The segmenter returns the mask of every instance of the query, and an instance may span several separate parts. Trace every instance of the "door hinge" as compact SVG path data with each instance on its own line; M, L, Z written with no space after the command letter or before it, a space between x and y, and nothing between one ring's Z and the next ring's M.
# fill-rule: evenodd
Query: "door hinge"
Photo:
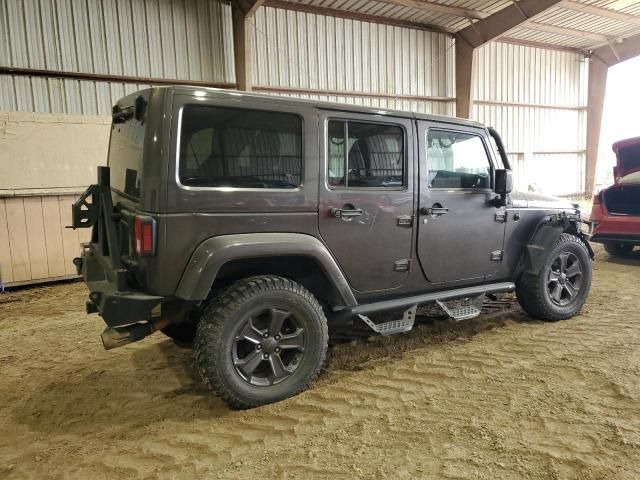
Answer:
M397 225L400 226L407 227L411 227L413 224L413 215L404 215L397 217Z
M495 217L495 221L501 223L505 223L507 219L507 213L505 210L501 210L501 211L496 212Z
M410 259L400 259L402 260L395 261L394 264L394 271L399 272L406 272L410 270Z
M498 261L498 262L503 260L504 251L502 250L497 250L492 252L491 251L490 257L491 261Z

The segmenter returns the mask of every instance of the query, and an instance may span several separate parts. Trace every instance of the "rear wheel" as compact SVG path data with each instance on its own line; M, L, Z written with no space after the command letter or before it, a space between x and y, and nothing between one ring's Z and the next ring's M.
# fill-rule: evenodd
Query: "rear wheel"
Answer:
M605 243L604 247L607 253L612 256L621 257L628 257L634 249L634 245L629 244L615 243Z
M283 277L267 275L243 279L226 288L204 309L198 325L194 345L196 365L205 383L231 407L244 409L280 401L301 392L318 376L326 355L328 336L327 322L321 306L313 295L299 284Z
M562 234L557 241L536 276L526 271L517 284L516 292L519 303L526 312L534 318L551 321L569 318L578 313L584 304L590 289L592 274L591 260L586 247L580 239L570 234Z

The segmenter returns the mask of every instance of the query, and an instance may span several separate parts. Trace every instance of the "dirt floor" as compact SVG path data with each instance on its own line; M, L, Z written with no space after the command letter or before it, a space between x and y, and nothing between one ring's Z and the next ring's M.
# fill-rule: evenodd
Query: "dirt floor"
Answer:
M462 323L424 316L412 333L385 338L356 336L331 348L326 370L312 389L283 403L247 411L231 411L204 388L192 363L191 350L178 347L159 334L133 345L106 352L100 342L101 320L83 313L85 287L78 283L36 288L0 295L0 478L149 478L172 479L221 478L433 478L636 479L640 474L640 260L614 260L598 249L592 294L581 316L556 324L531 321L509 300L490 303L482 317Z

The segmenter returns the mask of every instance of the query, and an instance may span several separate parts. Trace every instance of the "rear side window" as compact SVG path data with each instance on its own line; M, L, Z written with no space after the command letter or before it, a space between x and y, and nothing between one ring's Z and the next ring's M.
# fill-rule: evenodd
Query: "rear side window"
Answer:
M196 105L188 105L183 108L179 152L179 177L181 185L201 187L271 188L296 188L302 184L302 122L299 116L286 113Z
M327 175L329 187L373 187L380 188L389 187L394 188L402 187L404 182L404 137L402 128L394 125L338 120L331 120L328 124L328 150Z
M428 179L430 188L463 189L491 189L491 164L482 140L480 136L462 132L429 130L427 135L428 155Z

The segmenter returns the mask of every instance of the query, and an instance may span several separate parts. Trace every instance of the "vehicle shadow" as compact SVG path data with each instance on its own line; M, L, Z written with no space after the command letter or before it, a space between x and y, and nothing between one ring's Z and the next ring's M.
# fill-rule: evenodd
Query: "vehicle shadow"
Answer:
M602 259L604 262L609 263L620 265L636 266L640 265L640 249L636 249L627 257L618 257L612 256L605 254Z
M544 323L533 319L525 314L518 305L514 295L501 295L498 300L486 300L481 315L472 319L457 321L448 317L436 306L429 306L418 309L413 330L409 332L386 337L375 334L361 321L356 318L351 325L335 326L331 331L330 348L325 370L330 371L354 371L366 369L366 361L377 360L394 359L406 352L435 345L470 339L477 335L515 323Z
M78 354L69 360L61 359L59 364L37 378L39 384L12 412L18 422L36 431L57 435L62 432L79 434L102 431L115 435L131 428L142 428L161 420L184 422L213 419L242 413L232 411L203 384L195 366L191 349L177 346L167 338L158 336L135 345L95 355L90 361ZM533 322L513 305L513 299L500 304L488 302L481 316L474 319L458 322L445 318L436 312L420 310L413 332L383 338L375 334L359 323L332 329L331 344L325 370L332 373L366 370L366 362L373 359L392 361L404 352L473 337L484 332L518 322Z

